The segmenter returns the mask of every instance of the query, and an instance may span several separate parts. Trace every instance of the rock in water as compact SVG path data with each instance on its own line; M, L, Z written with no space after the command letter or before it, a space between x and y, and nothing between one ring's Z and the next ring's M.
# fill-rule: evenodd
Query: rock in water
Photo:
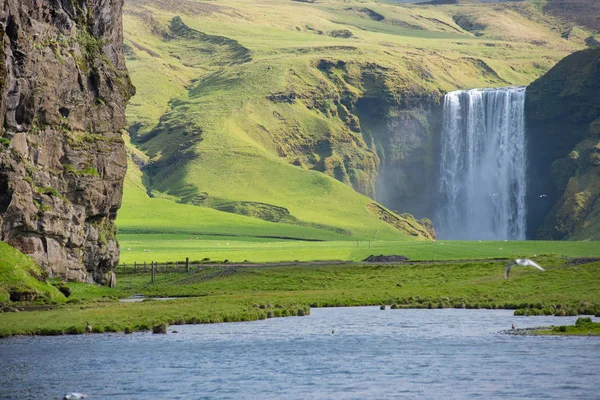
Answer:
M81 2L17 0L5 0L0 15L0 34L3 40L0 55L0 87L2 92L0 116L4 128L0 145L0 238L34 258L53 277L60 277L70 280L109 283L112 270L118 261L119 251L114 223L121 201L127 158L120 131L125 125L124 108L134 89L127 75L122 47L122 0L107 2Z

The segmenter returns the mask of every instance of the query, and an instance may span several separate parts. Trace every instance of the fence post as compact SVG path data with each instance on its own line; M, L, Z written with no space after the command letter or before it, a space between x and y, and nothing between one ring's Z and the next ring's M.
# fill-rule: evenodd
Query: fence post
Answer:
M186 270L189 274L190 269L189 268L189 257L186 257Z
M151 272L152 278L152 284L156 283L155 282L155 266L153 260L151 263L152 274Z
M134 260L134 272L137 273L137 264Z

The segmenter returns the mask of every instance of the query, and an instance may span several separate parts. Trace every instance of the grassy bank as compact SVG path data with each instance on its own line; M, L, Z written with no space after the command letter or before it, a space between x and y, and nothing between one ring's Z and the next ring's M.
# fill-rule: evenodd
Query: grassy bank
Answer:
M568 336L600 336L600 323L592 322L591 318L578 318L574 326L556 326L534 330L530 332L530 334L537 335Z
M548 270L544 273L531 269L516 269L507 282L503 277L504 261L447 262L388 265L302 265L281 267L257 266L242 267L205 265L188 273L183 272L158 275L154 285L149 274L118 274L118 289L102 288L100 292L90 294L89 289L99 290L92 286L72 283L73 293L67 303L51 310L0 314L0 335L82 333L87 321L99 332L145 330L158 323L202 323L250 320L307 313L309 307L374 305L387 304L397 308L433 308L446 307L469 308L499 308L537 310L571 310L579 314L589 309L600 313L600 282L596 279L600 272L600 262L574 266L559 258L542 257L537 260ZM115 299L135 293L151 296L189 296L190 298L165 301L147 301L131 304L118 303Z

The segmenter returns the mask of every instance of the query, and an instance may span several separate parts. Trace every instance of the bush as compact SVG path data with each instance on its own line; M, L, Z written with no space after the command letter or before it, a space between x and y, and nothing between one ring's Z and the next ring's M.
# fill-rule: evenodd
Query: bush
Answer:
M135 327L137 331L149 331L151 329L149 324L141 324Z
M561 326L558 328L559 332L567 332L567 326Z
M591 318L588 317L584 318L580 318L582 317L578 318L575 324L575 326L580 327L591 325L593 323Z
M166 334L168 325L166 323L162 323L154 326L153 325L152 332L154 334Z
M85 333L85 328L83 327L72 326L68 328L65 331L66 334L71 335L81 334Z
M57 328L43 328L37 332L40 335L48 336L63 335L64 333L65 332L61 329Z
M95 333L103 333L105 332L104 327L100 326L96 326L92 328L92 332Z
M380 310L385 310L386 308L386 306L385 305L381 305L380 308Z
M393 309L397 309L399 308L398 304L392 304L390 308Z

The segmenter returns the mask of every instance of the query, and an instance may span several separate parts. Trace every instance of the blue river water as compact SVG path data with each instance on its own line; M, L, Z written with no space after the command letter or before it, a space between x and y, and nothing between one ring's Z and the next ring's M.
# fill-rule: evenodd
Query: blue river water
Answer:
M466 398L499 399L535 398L544 399L600 399L600 389L597 384L600 371L600 337L543 337L513 336L499 333L514 324L521 328L545 325L574 324L575 317L514 317L511 310L380 310L376 307L313 309L310 316L283 318L241 323L170 326L168 335L153 335L149 333L88 335L51 337L21 337L0 340L0 399L57 399L69 392L83 392L91 399L199 399L204 398L237 399L243 398L330 399L461 399Z

